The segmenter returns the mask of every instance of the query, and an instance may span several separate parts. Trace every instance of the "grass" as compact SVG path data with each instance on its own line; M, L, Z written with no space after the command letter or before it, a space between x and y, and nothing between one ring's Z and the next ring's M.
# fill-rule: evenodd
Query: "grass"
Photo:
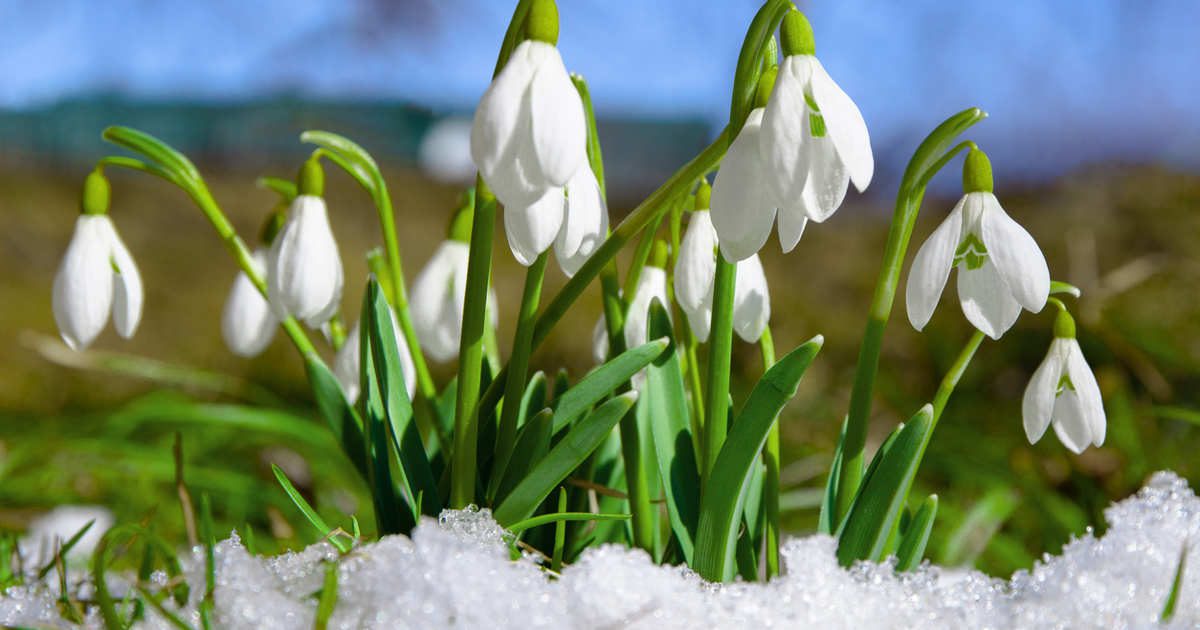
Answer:
M302 370L282 341L252 362L235 359L221 344L217 319L235 269L201 219L175 191L153 182L114 177L114 219L142 269L148 290L145 323L132 343L105 334L97 348L161 361L150 374L111 375L112 361L72 368L54 363L35 334L54 335L49 287L75 211L76 173L0 172L12 219L0 239L0 261L7 296L0 322L8 343L0 344L0 529L18 531L38 512L60 503L102 503L114 510L120 523L151 519L164 540L187 539L175 492L172 447L175 431L184 435L188 482L195 496L210 495L216 536L251 528L259 553L300 546L319 538L276 483L270 465L280 465L299 492L330 523L346 523L352 513L371 528L371 502L347 461L316 456L328 450L328 431L311 410ZM1100 380L1110 420L1106 446L1073 457L1048 437L1034 447L1025 443L1020 420L1020 393L1049 343L1049 323L1027 315L1018 326L1029 329L998 345L984 344L946 410L915 483L915 493L939 495L938 520L928 547L935 562L971 562L989 572L1007 575L1102 520L1101 508L1135 490L1154 469L1171 468L1192 479L1200 478L1193 454L1200 445L1200 429L1186 412L1200 408L1200 305L1189 299L1200 271L1192 241L1200 229L1200 180L1156 169L1110 167L1081 172L1044 186L1016 191L1002 182L998 193L1007 210L1037 235L1056 274L1081 286L1080 341ZM820 331L829 340L782 419L784 493L822 488L827 460L806 468L812 457L832 452L886 227L873 201L855 200L834 219L808 232L796 252L784 259L772 244L764 249L764 263L773 294L773 331L779 347L792 347ZM884 348L869 450L933 392L970 330L949 300L924 335L916 335L897 311ZM388 173L400 220L400 243L411 278L440 239L457 193L405 171ZM589 330L600 312L599 294L587 296L532 359L532 367L554 375L562 364L578 377L590 366L590 339L564 331ZM343 252L363 251L376 244L373 212L350 181L332 176L328 196ZM255 173L223 176L219 169L208 181L242 233L252 233L273 202L272 193L251 188ZM515 314L524 275L498 239L494 277L503 315ZM761 364L756 347L734 343L735 383L744 399ZM814 531L818 512L810 501L783 514L788 531ZM922 240L951 204L931 199L914 237ZM162 366L192 366L184 374L232 374L233 379L176 378L162 387ZM366 277L365 261L346 258L347 280ZM544 290L553 295L564 281L553 271ZM345 296L345 311L352 319L361 295ZM433 366L440 384L452 366Z

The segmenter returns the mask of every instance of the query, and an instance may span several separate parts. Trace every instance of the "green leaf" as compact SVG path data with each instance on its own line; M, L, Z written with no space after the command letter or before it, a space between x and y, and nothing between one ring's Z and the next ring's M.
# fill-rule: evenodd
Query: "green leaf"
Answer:
M356 410L347 402L340 384L318 356L306 357L306 372L318 409L329 425L342 447L343 452L347 455L364 480L369 479L369 472L366 460L366 448L362 431L362 422Z
M95 523L95 519L90 520L80 529L65 542L61 544L59 548L50 560L39 571L37 575L37 580L43 580L54 568L60 560L65 560L70 551L79 541L92 527Z
M278 194L285 202L290 203L297 195L297 187L294 181L288 179L265 176L257 178L256 183L258 187L270 190Z
M520 402L520 407L518 427L522 426L531 419L534 414L547 407L547 379L543 371L536 371L530 379Z
M520 521L506 528L513 533L517 534L529 529L547 524L574 521L610 521L627 520L632 517L628 514L599 514L588 512L558 512L538 516Z
M328 157L349 174L375 198L382 192L377 188L382 182L382 176L374 159L368 152L356 143L340 135L330 132L318 130L307 130L300 135L301 142L318 145L327 151L326 157Z
M308 502L304 498L289 480L284 472L277 465L271 464L272 470L278 482L295 505L305 517L320 533L322 537L329 540L340 552L344 553L350 549L349 543L334 534L332 529Z
M973 107L959 112L947 119L931 132L920 144L910 160L901 182L913 182L913 190L900 193L904 196L911 192L924 190L929 180L940 168L940 162L947 157L946 152L959 135L988 116L981 108Z
M938 495L930 495L922 504L905 531L900 540L897 556L898 561L896 567L897 571L908 571L917 567L921 562L931 533L938 507Z
M738 523L742 515L746 486L771 428L785 404L794 396L803 375L823 345L823 337L817 336L782 358L761 377L730 430L702 493L698 528L696 537L694 569L703 577L711 581L727 581L733 578Z
M657 339L636 348L628 350L587 374L577 383L558 398L555 409L553 431L557 433L581 416L596 403L604 398L663 353L670 343L669 339Z
M442 504L435 479L425 450L420 432L413 417L413 409L407 393L397 338L398 331L393 328L391 313L378 280L372 279L368 282L364 304L363 330L369 343L376 386L380 392L384 392L385 410L393 446L398 454L410 504L416 506L416 497L421 496L421 509L425 514L436 515L441 512Z
M839 561L843 566L848 566L856 560L879 561L883 559L893 528L897 526L900 513L904 509L912 483L923 456L932 425L933 411L931 405L924 405L894 436L876 455L842 527L837 553Z
M1164 623L1170 621L1174 614L1183 581L1186 560L1189 552L1189 545L1186 540L1182 547L1173 579L1172 585L1160 616L1160 621Z
M1051 281L1049 295L1062 294L1066 294L1078 298L1081 296L1081 290L1077 287L1071 284L1057 280Z
M543 459L550 448L553 413L550 409L543 409L520 430L514 448L512 457L501 480L497 484L497 489L494 496L494 501L503 501L516 485L525 478L534 465Z
M486 491L487 503L492 504L499 497L503 496L528 470L531 462L526 461L517 475L510 474L509 465L517 448L515 440L511 452L500 452L499 436L497 436L493 463ZM544 372L538 371L530 379L521 398L517 418L517 435L521 436L521 429L528 425L533 415L546 408L547 382ZM551 424L547 423L545 427L547 449L549 444L549 433ZM502 483L507 481L511 483L502 489Z
M319 596L315 622L314 626L315 630L325 630L337 604L338 596L338 566L336 562L327 562L323 584Z
M818 533L832 535L838 528L838 523L835 522L837 510L836 501L837 501L839 481L842 465L844 445L848 420L848 415L843 420L841 431L838 438L825 487L818 520Z
M954 531L947 538L941 554L941 563L950 566L964 566L973 565L975 561L983 552L991 540L1020 504L1020 497L1013 489L1006 487L996 487L987 492L980 500L975 503Z
M102 138L108 141L140 154L159 164L169 171L177 174L183 178L193 183L199 182L201 178L193 163L184 155L159 139L149 134L125 126L111 126L102 131Z
M636 400L636 392L628 392L606 402L572 428L514 489L495 510L494 517L502 526L511 525L529 516L556 486L560 483L594 451L599 447Z

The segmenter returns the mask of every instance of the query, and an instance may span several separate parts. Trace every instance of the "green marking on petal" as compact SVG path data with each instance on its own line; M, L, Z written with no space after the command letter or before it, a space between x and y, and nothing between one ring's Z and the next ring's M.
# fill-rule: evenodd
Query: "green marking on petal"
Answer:
M1064 372L1060 378L1056 390L1056 397L1062 394L1066 390L1075 391L1075 387L1070 379L1068 374Z
M962 263L966 264L968 270L976 270L982 267L986 261L988 256L988 252L986 247L977 235L969 233L960 244L955 253L954 267Z

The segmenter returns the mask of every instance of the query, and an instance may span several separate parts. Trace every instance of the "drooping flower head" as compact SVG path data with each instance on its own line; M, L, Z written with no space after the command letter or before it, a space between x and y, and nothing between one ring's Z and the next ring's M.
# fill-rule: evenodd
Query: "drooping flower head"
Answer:
M554 244L555 257L564 273L569 277L574 275L607 238L609 223L607 208L596 177L586 159L567 183L563 223Z
M1035 372L1024 393L1022 408L1025 432L1030 443L1036 443L1042 436L1048 426L1053 425L1056 434L1062 444L1075 453L1080 453L1090 445L1100 446L1104 442L1106 431L1106 417L1098 384L1083 355L1075 336L1075 324L1069 313L1062 309L1058 314L1054 326L1054 337L1047 355Z
M278 322L267 301L244 271L239 271L233 283L222 314L222 335L226 344L233 353L242 357L252 357L261 353L272 342ZM268 251L259 247L252 254L252 263L259 274L265 275L267 270Z
M317 159L309 159L302 168L298 184L299 195L292 201L286 223L273 242L268 258L267 275L269 301L277 317L293 316L304 321L315 329L329 321L340 307L344 279L342 263L329 221L327 209L323 196L323 173Z
M108 214L110 191L108 181L98 169L86 176L80 214L77 220L75 230L54 280L52 301L55 320L64 341L72 349L81 350L90 345L105 326L111 312L116 330L123 338L132 338L140 321L144 296L140 274L128 250L120 238Z
M651 259L638 276L634 294L627 307L623 328L623 339L627 350L648 343L649 310L655 299L666 308L668 304L666 265L667 252L665 243L657 242ZM598 363L605 361L609 351L608 337L606 332L605 319L602 315L593 332L593 353Z
M708 208L708 184L702 184L696 195L696 210L690 213L688 228L682 240L674 274L675 298L686 316L693 333L700 342L706 341L710 333L718 241L717 231L713 228ZM769 320L770 314L770 299L765 277L759 257L755 254L737 263L733 317L734 329L743 340L753 343L759 339Z
M1038 245L1027 231L1007 215L994 195L991 166L986 154L977 149L971 149L964 164L964 195L948 216L923 244L914 259L906 288L906 307L910 322L919 331L929 321L952 269L958 268L958 292L963 313L974 326L996 340L1013 325L1022 308L1037 313L1043 308L1049 295L1050 279L1047 263Z

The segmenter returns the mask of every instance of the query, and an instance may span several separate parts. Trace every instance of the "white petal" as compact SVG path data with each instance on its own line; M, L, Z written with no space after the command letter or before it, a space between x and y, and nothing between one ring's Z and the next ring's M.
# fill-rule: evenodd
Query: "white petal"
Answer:
M667 297L667 287L665 270L651 266L645 266L638 278L638 284L633 299L628 307L624 329L624 335L627 349L631 349L646 343L648 336L647 330L649 309L652 301L656 299L665 307L669 304Z
M597 321L593 328L592 339L593 357L595 362L599 364L606 362L609 348L605 316L602 315Z
M707 342L710 334L711 325L712 309L710 301L699 305L695 308L681 307L685 315L690 328L697 341L702 343Z
M780 207L778 211L778 235L782 251L787 254L792 251L801 239L808 220L808 214L803 206L803 200L800 206L792 207Z
M961 238L961 229L965 196L925 242L918 251L911 266L906 287L906 307L909 320L916 330L922 330L931 317L940 298L953 265L954 254Z
M810 130L810 111L805 100L805 88L808 84L811 73L811 56L797 55L786 57L781 64L771 96L766 106L762 121L762 131L759 142L760 158L767 172L766 179L779 206L795 204L802 194L809 173L807 144L812 140Z
M74 233L65 253L55 278L52 297L54 316L64 342L73 349L82 350L91 344L107 323L113 300L113 276L110 261L112 227L108 216L82 215L77 219Z
M528 116L525 99L535 68L529 53L531 42L525 41L515 48L507 64L496 77L482 96L474 115L470 143L472 159L488 183L496 187L493 178L499 165L511 149L523 118L528 125Z
M819 137L813 137L808 144L808 160L809 172L802 195L803 204L809 217L815 221L822 222L831 216L840 206L846 194L849 184L849 175L838 155L829 135Z
M696 310L711 301L716 267L716 259L717 235L712 223L709 210L699 210L689 213L688 227L681 242L674 275L675 298L682 308Z
M239 272L235 278L222 315L222 335L229 349L238 356L249 357L258 355L269 345L274 336L277 323L266 300L244 272ZM267 254L265 250L260 249L253 252L254 266L259 273L265 272Z
M1020 305L1011 295L995 267L988 257L980 268L973 270L967 270L965 263L959 265L958 278L958 289L960 302L964 315L978 329L994 339L999 339L1015 322L1020 312Z
M1075 339L1064 340L1070 351L1067 355L1066 369L1080 402L1084 420L1089 428L1092 443L1097 446L1101 446L1105 440L1106 432L1106 416L1100 391L1093 372L1083 356L1081 348Z
M507 206L504 210L504 220L507 239L514 256L522 265L530 266L538 256L553 244L562 226L565 201L562 188L551 188L540 199L528 206Z
M763 109L759 108L752 111L740 133L730 146L714 182L711 199L711 219L718 234L722 253L731 262L742 260L758 252L766 241L775 220L776 211L772 196L768 191L758 150L758 145Z
M568 277L572 276L600 246L607 237L608 227L607 209L601 196L596 178L588 164L584 162L568 182L563 224L555 243L555 254L560 266Z
M459 293L465 294L465 270L469 253L469 245L455 241L446 241L441 244L414 281L410 298L410 311L414 328L426 356L437 362L449 361L457 356L461 329L461 300Z
M981 236L989 257L993 261L1013 296L1027 310L1038 312L1044 307L1049 294L1050 276L1045 258L1033 237L1020 225L1006 214L992 193L972 193L982 196L983 210L981 221Z
M539 168L546 185L562 187L585 161L587 130L582 104L579 95L569 77L557 48L546 42L529 42L536 50L536 68L529 90L532 140L536 153Z
M861 113L849 96L833 81L818 60L812 58L811 93L824 119L828 135L832 140L840 159L857 189L861 192L867 188L873 176L874 164L868 131Z
M343 284L342 264L329 222L324 200L320 197L301 195L296 198L289 211L288 221L273 243L268 265L269 300L277 315L282 312L304 320L315 329L330 319L339 309Z
M1022 414L1024 427L1028 441L1033 445L1041 438L1052 419L1058 385L1065 367L1064 355L1060 347L1062 340L1056 339L1052 343L1048 354L1034 373L1024 392L1022 404Z
M111 260L116 269L113 273L114 280L113 307L114 328L120 336L127 339L133 336L139 324L143 306L144 296L143 285L139 271L130 253L115 230L111 228Z
M340 385L347 400L350 404L354 404L360 393L361 350L360 329L359 322L356 321L347 336L343 345L336 354L333 366L333 372Z
M736 272L733 320L734 329L743 340L749 343L756 343L759 339L770 320L770 300L768 286L759 258L756 254L738 263Z
M1055 432L1061 443L1076 454L1081 453L1092 441L1091 431L1084 414L1082 402L1076 392L1066 389L1056 399L1053 412L1053 425Z

